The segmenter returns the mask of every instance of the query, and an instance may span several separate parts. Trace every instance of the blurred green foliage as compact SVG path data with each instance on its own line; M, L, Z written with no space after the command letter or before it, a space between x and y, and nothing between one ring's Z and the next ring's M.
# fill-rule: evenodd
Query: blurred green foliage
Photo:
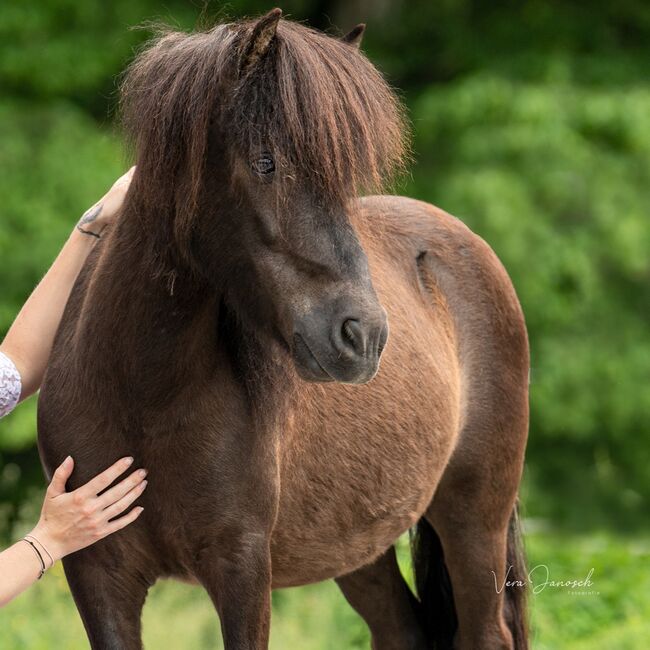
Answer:
M401 192L435 203L464 220L496 250L513 279L526 314L532 350L531 425L524 501L528 515L568 527L645 528L650 482L646 464L650 430L650 98L650 4L642 0L622 0L616 4L542 0L410 0L293 0L281 4L287 15L339 34L362 20L369 24L363 48L403 93L412 117L416 165ZM114 121L118 75L147 37L147 31L130 29L144 21L166 21L185 29L217 19L260 13L274 5L254 0L233 0L229 4L146 0L5 0L0 5L0 333L4 334L21 305L56 254L78 216L101 195L128 165ZM35 445L35 407L33 399L0 424L0 527L7 535L16 522L34 519L42 482ZM615 644L604 631L602 641L585 647L639 647L620 639ZM561 624L559 612L540 614L540 624L550 629ZM582 553L583 542L568 547L567 553Z

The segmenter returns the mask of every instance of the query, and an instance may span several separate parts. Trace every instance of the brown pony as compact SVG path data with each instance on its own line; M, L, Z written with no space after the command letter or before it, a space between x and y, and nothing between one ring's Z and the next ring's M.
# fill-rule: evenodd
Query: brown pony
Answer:
M145 511L133 525L64 560L66 574L93 648L119 650L141 648L140 614L148 590L162 576L198 582L208 591L220 616L226 650L261 650L268 647L271 590L333 578L371 629L374 650L527 648L523 590L504 581L524 580L517 538L515 506L527 432L528 349L524 318L508 276L488 246L454 218L428 204L400 197L357 195L376 190L402 166L406 147L402 107L378 72L358 50L362 27L339 40L283 19L275 9L258 20L221 25L201 34L164 33L134 61L123 85L124 120L136 146L137 170L120 219L94 250L69 299L40 398L39 445L47 474L69 453L77 460L69 488L74 489L126 453L149 470L150 487L139 500ZM417 595L412 594L398 570L393 543L415 525L413 550Z

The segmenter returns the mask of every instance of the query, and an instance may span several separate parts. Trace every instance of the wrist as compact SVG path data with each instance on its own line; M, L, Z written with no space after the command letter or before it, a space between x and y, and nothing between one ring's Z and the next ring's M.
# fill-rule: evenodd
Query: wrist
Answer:
M79 246L81 246L87 249L90 250L101 237L95 234L90 234L86 232L83 226L76 225L70 236L70 240Z
M27 534L31 536L33 542L35 539L42 551L46 551L44 557L49 560L51 558L52 564L63 558L67 554L63 546L48 529L47 526L39 522L34 529Z
M87 227L78 224L76 227L76 230L83 235L92 239L96 240L101 239L101 231L97 232Z

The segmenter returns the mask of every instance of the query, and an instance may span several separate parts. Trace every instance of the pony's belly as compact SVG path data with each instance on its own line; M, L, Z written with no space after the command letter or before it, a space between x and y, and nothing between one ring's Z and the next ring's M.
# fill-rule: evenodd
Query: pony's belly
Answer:
M316 508L292 498L281 498L280 510L272 541L273 588L302 585L342 576L371 562L388 548L405 532L418 521L430 503L443 471L446 458L430 458L428 463L419 465L427 480L419 480L409 472L409 463L397 463L391 468L395 474L403 476L404 482L400 490L393 490L390 485L378 483L372 487L373 491L333 490L329 501L321 501ZM375 465L378 475L383 471Z
M275 587L296 586L344 575L370 562L395 542L397 538L417 522L429 505L455 443L458 424L457 401L453 391L444 398L416 401L417 408L400 417L389 411L391 402L384 400L382 408L380 385L374 385L363 397L377 402L361 412L375 414L370 422L355 417L352 409L327 408L328 420L307 432L302 430L294 455L289 450L281 472L281 490L278 517L272 540L273 583ZM335 390L345 393L350 389L340 387Z
M347 574L373 561L390 546L419 519L429 502L407 515L394 515L365 530L348 530L345 535L335 540L323 538L317 535L307 537L298 535L292 538L284 533L272 541L272 585L274 589L304 585L334 578Z

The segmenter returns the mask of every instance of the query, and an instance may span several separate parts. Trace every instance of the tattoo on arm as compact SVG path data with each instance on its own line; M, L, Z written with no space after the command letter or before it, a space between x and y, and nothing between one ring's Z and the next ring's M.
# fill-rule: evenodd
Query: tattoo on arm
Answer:
M85 226L94 222L102 211L103 207L103 203L99 203L87 210L83 215L77 225L77 229L84 234L100 238L100 234L91 231L86 229Z

